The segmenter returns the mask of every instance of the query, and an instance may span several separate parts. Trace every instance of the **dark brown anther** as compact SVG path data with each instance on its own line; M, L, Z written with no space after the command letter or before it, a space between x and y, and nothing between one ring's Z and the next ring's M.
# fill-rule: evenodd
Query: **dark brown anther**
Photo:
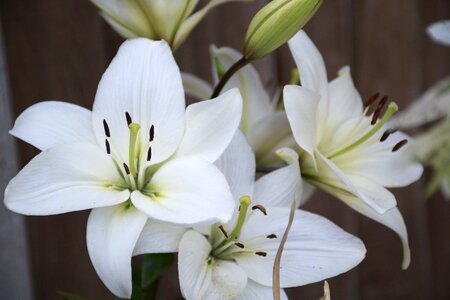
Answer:
M269 234L271 235L266 236L266 238L271 239L276 239L277 237L277 235L273 234Z
M242 243L236 242L235 245L240 248L243 249L244 247L244 245Z
M105 142L106 150L107 154L111 154L109 141L106 139L105 138Z
M385 95L380 101L378 104L376 109L374 113L371 121L371 125L377 124L376 123L377 121L382 111L382 110L386 103L388 99L387 95L386 97Z
M149 140L151 143L154 139L154 125L151 125L149 132Z
M229 237L228 234L222 225L220 225L219 228L225 237L228 238Z
M399 142L393 147L392 152L395 152L399 150L405 145L408 143L408 140L405 139Z
M256 205L252 207L252 210L256 210L257 209L261 211L264 215L267 215L267 212L264 206L260 205Z
M127 175L130 175L131 174L129 168L126 163L123 163L123 166Z
M386 130L383 134L381 138L380 137L380 142L382 142L386 141L389 136L390 136L392 132L390 130Z
M258 251L260 252L255 252L255 254L259 256L266 257L267 255L267 253L266 252Z
M132 119L129 113L127 112L125 114L128 127L132 122Z
M364 106L366 107L370 107L378 98L380 94L381 93L377 93L373 95L367 99Z
M108 125L105 119L104 118L103 123L104 130L106 137L108 137L109 139L110 135L110 130Z
M152 149L150 146L147 153L147 161L150 161L152 157Z

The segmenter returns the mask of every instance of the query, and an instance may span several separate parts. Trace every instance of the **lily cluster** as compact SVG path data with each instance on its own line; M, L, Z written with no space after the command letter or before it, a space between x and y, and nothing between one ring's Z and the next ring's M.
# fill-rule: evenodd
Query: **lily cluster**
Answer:
M10 210L27 215L51 215L92 208L87 225L87 246L94 268L106 286L118 297L130 298L132 294L132 256L154 253L178 253L178 268L181 291L185 299L272 299L272 293L279 292L283 300L288 298L282 289L321 281L350 270L364 259L366 250L362 241L321 216L300 209L316 188L330 193L360 213L394 230L400 236L404 249L403 269L409 266L410 259L407 230L394 196L387 188L405 186L417 180L422 174L422 166L408 155L409 136L390 127L388 121L398 109L395 103L376 94L364 104L352 81L349 67L341 68L337 78L329 82L322 56L304 31L293 30L304 25L323 1L272 1L250 28L249 39L243 54L231 48L212 48L214 86L223 85L221 91L191 74L181 73L172 54L192 29L212 7L227 1L213 0L198 12L192 14L197 1L107 1L93 0L109 23L124 36L131 39L124 42L99 83L92 110L63 102L51 101L38 103L25 110L17 119L10 133L41 150L9 183L5 192L5 204ZM260 58L289 38L289 45L300 74L300 85L288 85L271 100L258 74L247 58L246 49ZM294 10L290 7L306 9L304 20L289 28L289 36L270 44L261 30ZM186 107L185 94L201 100ZM279 286L273 286L274 268L279 274ZM281 242L287 227L292 228L286 241ZM262 169L268 173L257 179L256 171ZM227 76L218 71L217 66L227 70ZM261 39L266 48L257 48ZM281 243L285 253L280 257ZM218 90L219 97L211 97Z

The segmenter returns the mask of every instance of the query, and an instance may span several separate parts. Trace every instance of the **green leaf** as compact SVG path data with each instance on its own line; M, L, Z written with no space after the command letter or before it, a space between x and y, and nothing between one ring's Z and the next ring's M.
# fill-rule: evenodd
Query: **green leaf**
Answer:
M173 262L173 253L163 253L161 254L148 254L144 255L144 258L142 270L141 284L142 288L146 288L156 281L160 277L161 277L166 270L170 267Z
M132 264L132 293L131 300L144 300L145 298L145 293L142 288L141 285L142 279L141 281L142 268L136 264Z
M67 300L87 300L87 299L82 297L75 294L70 293L62 291L58 291L56 292Z

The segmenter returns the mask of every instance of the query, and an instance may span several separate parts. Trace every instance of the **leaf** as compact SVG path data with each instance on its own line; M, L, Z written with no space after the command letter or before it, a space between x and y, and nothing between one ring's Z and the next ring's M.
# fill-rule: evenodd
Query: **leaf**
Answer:
M131 300L144 300L145 298L145 294L141 286L142 279L141 275L142 273L142 269L139 265L133 264L132 267L132 293Z
M160 277L161 277L166 270L172 265L173 261L173 253L162 253L160 254L147 254L144 256L144 260L142 268L141 286L145 289L153 283Z
M70 293L62 291L58 291L56 292L67 300L87 300L87 299L75 294Z

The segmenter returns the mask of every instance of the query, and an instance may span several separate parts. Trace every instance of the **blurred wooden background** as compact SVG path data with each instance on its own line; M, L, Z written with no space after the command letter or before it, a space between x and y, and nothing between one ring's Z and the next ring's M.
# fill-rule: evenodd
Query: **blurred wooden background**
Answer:
M427 87L450 73L450 49L435 44L425 35L425 28L431 22L450 17L450 0L328 0L306 29L324 55L331 79L341 65L350 64L358 88L364 97L378 91L389 95L404 107ZM27 107L39 101L56 99L91 107L98 81L122 41L105 23L88 0L0 0L0 13L10 90L10 108L2 101L1 111L11 109L13 119ZM322 214L362 239L368 250L367 257L360 266L348 273L330 280L333 299L450 299L450 203L438 195L428 200L424 200L424 183L420 182L408 188L395 191L408 227L412 252L412 265L407 271L400 270L401 246L395 234L378 224L361 217L333 198L318 193L305 209ZM60 299L55 290L64 290L82 295L92 300L114 299L97 277L87 255L85 236L87 212L48 217L29 217L25 219L34 299ZM210 69L208 47L213 43L219 46L229 45L240 50L246 28L252 16L266 1L258 1L253 4L234 3L220 7L208 16L194 32L176 55L181 69L210 79ZM288 82L293 63L287 48L283 48L257 64L268 87ZM288 291L292 299L318 299L322 290L321 283ZM23 166L38 152L30 146L17 141L19 165ZM163 293L167 299L176 299L171 286L176 286L176 269L165 279ZM23 279L25 290L27 281L26 267L9 273L15 275L13 282ZM20 231L9 231L0 241L5 244L16 240ZM16 253L24 253L23 243L19 242ZM15 259L27 263L27 258L16 255ZM21 297L7 299L29 299L25 291ZM14 153L8 152L10 160L14 161ZM1 142L6 138L2 127ZM0 291L5 281L0 277ZM3 270L13 267L2 265Z

